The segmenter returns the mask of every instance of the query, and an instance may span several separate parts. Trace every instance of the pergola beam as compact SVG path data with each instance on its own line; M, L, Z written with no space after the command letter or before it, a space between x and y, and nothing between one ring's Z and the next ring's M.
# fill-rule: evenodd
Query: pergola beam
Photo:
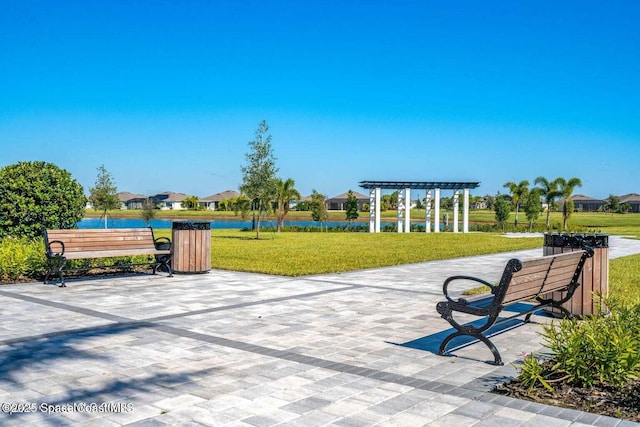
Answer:
M431 209L430 204L432 191L433 189L434 211L433 231L437 233L440 229L440 190L453 190L454 208L454 220L453 231L457 233L458 229L459 216L458 212L459 206L459 191L463 190L463 233L468 233L469 215L469 190L479 186L480 182L433 182L411 181L371 181L367 180L359 183L361 187L369 190L370 204L370 232L380 233L380 220L381 189L398 190L398 213L397 218L398 232L410 232L410 217L411 201L410 197L411 189L419 189L426 190L426 207L425 232L431 232Z

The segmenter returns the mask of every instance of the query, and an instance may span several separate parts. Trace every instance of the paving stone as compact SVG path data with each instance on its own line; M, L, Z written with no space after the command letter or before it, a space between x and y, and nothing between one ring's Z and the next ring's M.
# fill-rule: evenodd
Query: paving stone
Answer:
M539 425L545 427L575 425L627 426L633 423L490 394L492 387L517 373L511 364L521 359L522 352L536 351L542 346L538 332L546 317L534 316L535 322L493 338L506 364L500 368L482 362L492 355L481 343L454 352L452 358L435 355L440 337L450 327L432 308L442 299L441 282L452 273L478 276L497 281L508 258L539 256L541 249L342 273L295 278L212 270L209 274L165 276L134 275L72 280L65 289L31 283L0 286L0 399L4 401L31 401L55 403L126 401L135 405L132 413L102 414L70 414L53 418L66 424L93 422L108 425L323 425L363 426L380 424L455 425ZM0 413L0 425L43 425L43 413L11 417ZM640 253L640 243L611 238L610 255Z

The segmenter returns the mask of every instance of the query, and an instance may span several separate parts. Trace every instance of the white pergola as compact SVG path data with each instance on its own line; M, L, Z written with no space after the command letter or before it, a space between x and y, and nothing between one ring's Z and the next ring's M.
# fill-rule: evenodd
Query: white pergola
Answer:
M480 182L427 182L405 181L361 181L359 186L369 190L370 233L380 233L380 212L381 190L386 189L398 190L397 216L398 222L397 231L409 233L411 224L410 213L411 204L410 193L411 189L420 189L426 191L426 201L425 232L430 233L432 229L431 212L431 199L434 198L434 211L433 232L440 233L440 190L453 190L453 233L459 232L459 199L460 189L463 193L463 233L468 233L469 213L469 190L479 186Z

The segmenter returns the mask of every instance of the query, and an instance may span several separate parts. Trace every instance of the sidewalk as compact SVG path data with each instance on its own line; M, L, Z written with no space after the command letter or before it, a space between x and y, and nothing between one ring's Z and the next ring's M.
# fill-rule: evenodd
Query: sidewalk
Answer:
M0 400L3 404L0 426L50 425L149 426L181 425L270 426L420 426L631 426L636 424L607 417L517 400L488 393L495 386L516 374L510 362L541 348L537 322L549 321L545 316L493 339L506 364L500 368L482 362L493 358L482 343L456 351L454 357L438 357L434 343L449 326L435 311L435 303L442 299L442 281L451 274L470 274L497 281L508 258L539 256L543 249L527 251L407 265L346 273L293 278L223 271L194 275L144 275L69 281L67 289L32 283L0 286ZM611 237L611 258L640 252L640 241ZM5 414L8 409L34 412Z

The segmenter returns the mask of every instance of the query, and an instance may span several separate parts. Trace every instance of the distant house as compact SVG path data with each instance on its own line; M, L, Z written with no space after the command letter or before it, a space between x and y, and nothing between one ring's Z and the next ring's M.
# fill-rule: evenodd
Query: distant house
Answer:
M177 193L166 191L168 192L159 193L155 195L150 197L157 205L159 209L164 210L183 210L185 209L182 204L186 198L190 197L189 195L182 193Z
M640 213L640 194L635 193L631 193L621 196L620 197L620 205L624 204L628 204L631 208L629 212Z
M346 192L339 195L326 200L327 210L336 210L341 211L346 210L345 205L347 201L348 193ZM355 191L352 191L358 202L358 210L362 210L364 205L369 203L369 198L370 197Z
M121 192L116 194L118 198L122 204L121 209L127 210L138 209L142 209L143 204L150 198L144 195L125 192Z
M604 205L607 204L605 200L596 199L585 195L578 194L571 197L574 203L574 210L582 212L595 212L601 210Z
M219 210L220 201L238 197L241 194L233 190L227 190L225 191L208 196L199 200L199 204L205 209L214 211Z

